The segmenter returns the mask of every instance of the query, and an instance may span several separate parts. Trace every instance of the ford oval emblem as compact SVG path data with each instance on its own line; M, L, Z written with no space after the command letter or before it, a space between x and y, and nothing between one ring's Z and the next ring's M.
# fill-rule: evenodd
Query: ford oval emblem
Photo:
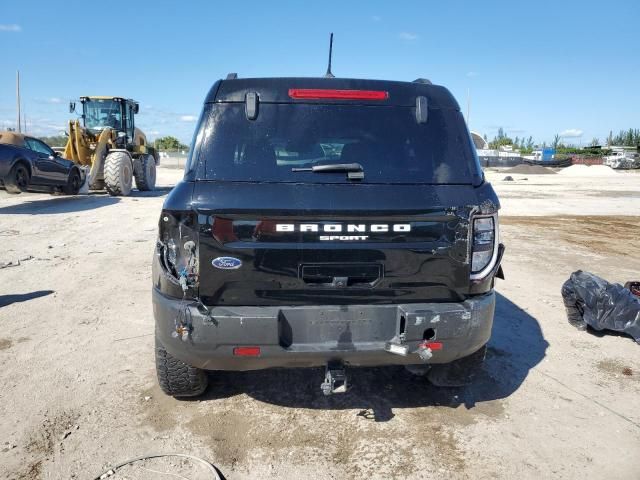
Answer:
M213 266L219 269L229 270L238 269L242 266L242 260L232 257L218 257L211 261Z

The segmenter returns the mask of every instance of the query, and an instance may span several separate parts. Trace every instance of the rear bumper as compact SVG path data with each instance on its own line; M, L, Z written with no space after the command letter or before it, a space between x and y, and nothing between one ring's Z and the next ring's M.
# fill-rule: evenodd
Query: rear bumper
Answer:
M475 297L459 303L420 303L416 304L266 307L213 307L209 318L194 304L184 304L179 300L165 296L153 288L153 305L157 338L171 355L195 367L211 370L253 370L276 367L304 367L321 366L330 361L340 361L353 366L405 365L423 363L415 352L426 334L444 345L442 350L434 351L429 363L437 364L446 363L470 355L487 343L490 337L495 307L495 296L493 292ZM186 309L192 325L191 336L185 341L172 336L180 309ZM397 343L400 330L404 329L404 342L410 354L404 356L387 352L385 348L388 342ZM233 349L239 346L260 346L260 356L254 357L233 356Z

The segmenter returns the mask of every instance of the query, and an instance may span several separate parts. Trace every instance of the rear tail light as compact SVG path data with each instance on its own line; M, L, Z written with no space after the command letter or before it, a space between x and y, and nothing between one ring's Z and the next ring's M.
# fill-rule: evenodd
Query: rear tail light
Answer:
M254 346L250 347L235 347L233 350L233 354L236 356L260 356L261 351L260 347Z
M159 235L157 249L157 253L160 259L160 263L167 274L177 283L186 294L189 289L193 290L197 289L199 278L197 220L192 212L175 212L163 211L160 218L159 227Z
M471 279L479 279L483 278L489 273L495 262L497 253L498 231L498 219L497 214L489 216L478 216L473 218L472 229L472 248Z
M387 91L367 90L347 90L325 89L289 89L289 97L295 99L331 99L354 100L375 100L379 101L388 99L389 95Z
M420 344L421 347L430 349L433 351L439 351L443 349L443 345L442 342L432 341L425 341Z

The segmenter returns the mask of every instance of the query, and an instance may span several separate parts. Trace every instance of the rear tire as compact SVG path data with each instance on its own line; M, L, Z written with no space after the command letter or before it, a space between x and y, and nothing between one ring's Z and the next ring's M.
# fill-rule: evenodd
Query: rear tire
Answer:
M112 196L127 196L131 193L133 177L133 169L130 157L126 152L113 152L108 154L105 159L104 172L104 179L107 192Z
M470 355L447 364L434 364L426 375L430 383L437 387L463 387L470 384L483 365L486 353L486 345Z
M30 176L28 168L23 161L18 161L11 169L4 181L5 190L9 193L18 194L27 191L30 181Z
M141 155L137 163L137 167L134 172L136 185L139 191L151 191L155 189L156 179L156 169L155 158L149 154Z
M162 346L160 342L156 339L155 356L158 381L162 391L168 395L176 397L191 397L200 395L206 390L208 383L208 379L206 371L189 365L174 357Z
M71 172L66 186L62 189L66 195L77 195L82 185L82 179L79 171L75 167Z

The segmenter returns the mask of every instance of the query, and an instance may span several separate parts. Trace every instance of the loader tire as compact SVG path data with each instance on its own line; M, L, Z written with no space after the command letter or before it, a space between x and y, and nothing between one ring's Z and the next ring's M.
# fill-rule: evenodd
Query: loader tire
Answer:
M155 189L156 179L156 168L155 159L152 155L146 154L141 156L136 164L136 168L134 169L134 173L136 185L139 191L151 191Z
M4 181L4 187L8 193L18 194L27 191L30 181L30 174L28 168L24 162L19 161L14 164Z
M191 397L200 395L206 390L208 383L208 379L206 371L189 365L174 357L169 353L165 349L160 342L156 338L155 355L157 376L159 384L163 392L170 396L179 397Z
M112 196L128 196L132 190L133 168L130 156L124 152L111 152L106 156L104 167L104 179L107 192Z

